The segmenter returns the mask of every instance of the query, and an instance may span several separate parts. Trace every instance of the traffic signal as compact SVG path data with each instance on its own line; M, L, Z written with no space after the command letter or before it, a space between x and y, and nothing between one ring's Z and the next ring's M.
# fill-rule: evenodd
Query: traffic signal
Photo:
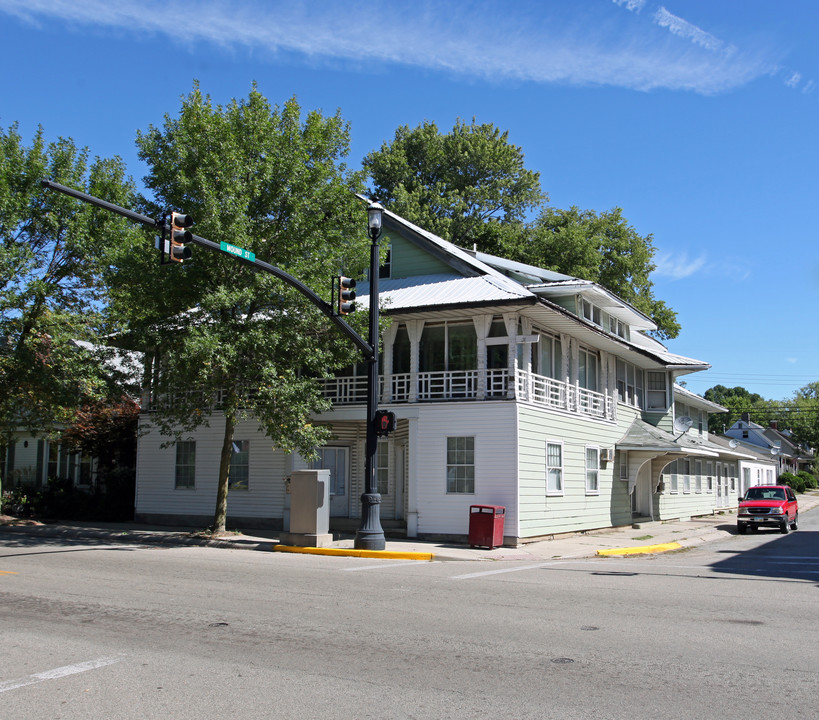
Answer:
M184 260L192 258L192 250L185 245L192 240L192 234L187 228L193 225L193 219L188 215L172 211L170 219L170 242L169 255L171 260L180 263Z
M394 412L383 410L377 410L375 417L376 431L378 436L387 436L388 434L396 429L396 417Z
M356 311L356 306L355 302L356 297L356 293L354 289L356 285L355 279L339 275L338 280L337 315L346 315Z

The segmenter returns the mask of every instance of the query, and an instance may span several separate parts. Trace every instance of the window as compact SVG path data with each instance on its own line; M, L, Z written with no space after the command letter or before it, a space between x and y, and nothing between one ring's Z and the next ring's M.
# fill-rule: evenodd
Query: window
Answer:
M249 490L249 440L238 440L233 442L233 445L230 462L229 477L229 490Z
M387 246L385 256L384 262L380 264L379 269L379 278L391 278L391 246Z
M683 493L691 493L691 482L690 467L691 463L689 459L684 459L679 462L681 466L680 470L683 476Z
M619 475L620 479L626 481L629 479L628 456L628 451L622 451L618 453L619 457Z
M601 326L601 313L600 309L587 300L582 300L583 317L596 325Z
M477 340L473 323L456 325L445 324L441 325L425 325L422 334L419 350L420 372L452 371L473 370L477 368Z
M377 489L379 494L383 496L389 494L389 445L388 441L380 441L377 443L376 466Z
M558 443L547 442L546 452L547 478L547 495L563 495L563 474L562 445Z
M586 492L589 494L599 494L599 488L600 449L596 447L586 447Z
M195 488L195 453L196 445L195 441L178 441L176 445L175 487L176 488L191 489Z
M698 459L695 463L695 493L702 493L702 461Z
M393 366L392 370L393 374L406 374L410 372L411 368L411 343L406 325L402 324L398 329L393 345Z
M618 401L632 406L642 408L643 406L643 371L635 366L620 359L616 360L616 385Z
M459 493L470 494L474 493L474 437L447 437L447 465L446 469L447 479L447 493Z
M560 340L544 334L539 334L539 341L532 345L532 372L546 377L563 380L562 361L562 345Z
M578 356L578 382L581 387L593 391L597 391L598 387L598 357L594 354L581 349Z
M713 462L711 461L706 462L707 491L710 493L713 491Z
M666 389L666 373L663 371L646 371L647 405L647 410L664 410L668 407Z
M667 466L666 465L666 470L669 474L670 484L670 493L678 493L678 465L677 461L674 461Z

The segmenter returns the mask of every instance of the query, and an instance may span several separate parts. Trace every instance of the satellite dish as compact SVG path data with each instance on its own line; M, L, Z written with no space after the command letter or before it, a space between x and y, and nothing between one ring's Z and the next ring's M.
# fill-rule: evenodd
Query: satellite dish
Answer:
M730 448L734 449L735 448L738 446L738 441L735 439L731 439L729 442L729 444Z
M770 452L772 455L776 455L778 453L779 449L779 448L775 446L770 448Z
M673 426L675 431L681 434L686 432L693 426L693 421L691 417L687 416L680 416L674 420Z

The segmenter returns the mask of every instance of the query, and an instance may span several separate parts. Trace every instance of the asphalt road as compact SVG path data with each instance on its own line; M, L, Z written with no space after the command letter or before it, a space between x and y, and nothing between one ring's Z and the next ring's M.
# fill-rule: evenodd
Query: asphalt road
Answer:
M784 537L773 531L734 537L684 552L647 557L543 562L415 562L338 558L191 547L168 548L40 542L26 536L3 537L0 549L0 625L4 644L0 656L0 720L194 718L556 718L799 718L816 716L819 657L819 515L805 515L800 530Z

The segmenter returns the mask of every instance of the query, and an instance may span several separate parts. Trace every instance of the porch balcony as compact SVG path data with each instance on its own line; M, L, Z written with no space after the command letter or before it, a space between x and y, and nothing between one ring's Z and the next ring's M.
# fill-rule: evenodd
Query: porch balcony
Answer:
M540 406L595 418L613 420L615 416L616 403L611 396L551 378L519 370L512 375L508 369L481 370L445 371L396 374L380 378L380 403L444 402L449 401L515 399ZM342 376L322 380L324 397L337 406L366 403L366 376Z

